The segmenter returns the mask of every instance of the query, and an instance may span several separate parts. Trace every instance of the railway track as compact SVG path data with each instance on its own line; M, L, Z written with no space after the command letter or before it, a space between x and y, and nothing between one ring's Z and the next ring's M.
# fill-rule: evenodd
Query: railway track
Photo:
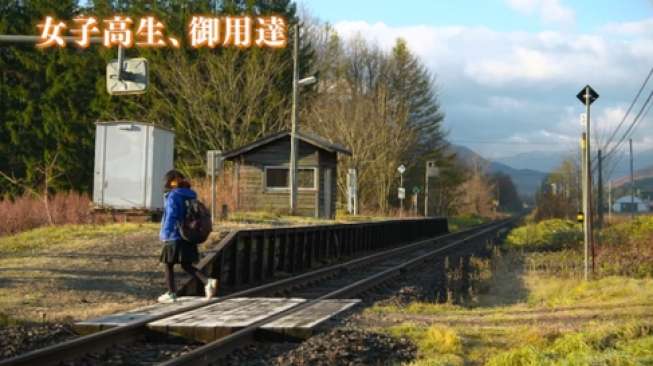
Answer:
M439 236L362 257L249 289L238 291L226 296L199 304L183 307L150 319L123 326L105 330L45 348L37 350L0 362L0 366L19 365L90 365L98 363L113 364L89 356L90 353L110 355L111 350L129 344L140 344L148 350L155 346L143 341L148 333L147 324L153 321L190 311L233 298L242 297L281 295L306 298L308 301L264 319L215 341L200 346L192 345L193 349L182 355L160 363L162 365L205 365L214 364L232 350L252 342L257 329L266 324L316 304L320 300L349 297L364 292L384 282L397 277L406 271L419 266L435 257L459 250L472 243L496 234L500 230L510 225L511 219L483 225L463 231ZM128 350L134 355L140 352L137 346ZM152 364L162 360L150 360L143 363Z

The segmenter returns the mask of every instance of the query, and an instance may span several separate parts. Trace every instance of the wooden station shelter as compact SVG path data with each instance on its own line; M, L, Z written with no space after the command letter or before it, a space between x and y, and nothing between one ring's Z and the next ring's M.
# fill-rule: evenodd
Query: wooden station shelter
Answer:
M290 205L289 166L290 154L290 132L284 131L264 138L223 154L224 160L233 162L233 185L235 194L236 210L255 211L259 210L279 212L288 212ZM298 150L297 155L297 179L298 185L297 214L322 218L334 218L336 207L337 153L351 155L351 151L344 147L327 141L317 136L303 132L296 134Z

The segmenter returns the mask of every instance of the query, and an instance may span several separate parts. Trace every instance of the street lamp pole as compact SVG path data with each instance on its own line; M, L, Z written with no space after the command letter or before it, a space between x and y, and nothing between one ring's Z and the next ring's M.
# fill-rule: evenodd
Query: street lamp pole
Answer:
M299 24L294 26L293 45L293 77L291 123L291 142L290 165L289 175L290 193L290 213L294 215L297 209L297 150L298 152L296 133L297 135L298 113L298 109L299 87L314 84L317 80L315 76L309 76L299 80Z
M290 185L290 214L296 214L297 198L297 180L296 176L297 172L297 143L296 139L297 127L297 110L298 88L298 74L299 76L298 65L299 24L294 26L293 43L293 74L292 97L291 134L291 148L289 181Z

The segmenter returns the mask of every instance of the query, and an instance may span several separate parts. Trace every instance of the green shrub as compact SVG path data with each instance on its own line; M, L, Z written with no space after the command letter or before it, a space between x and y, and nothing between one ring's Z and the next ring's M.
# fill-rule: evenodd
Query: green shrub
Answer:
M529 346L519 348L501 353L491 358L486 364L488 366L538 366L546 364L546 358L535 347Z
M528 224L512 230L507 237L506 242L510 246L530 251L547 250L557 250L578 247L582 241L583 237L582 232L578 224L570 220L551 219L532 224Z
M489 219L478 215L472 214L465 214L451 217L448 218L449 231L452 232L463 230L470 227L482 224L489 221Z
M641 278L653 275L653 217L649 216L640 216L634 220L630 220L625 222L610 226L601 231L597 259L600 275L620 275L631 276Z
M653 359L653 352L651 348L653 344L653 339L650 335L650 326L646 324L629 324L623 327L611 328L601 328L579 332L568 333L556 339L552 344L540 346L524 346L497 354L490 358L486 365L497 366L556 365L613 365L617 366L636 365L649 365Z
M395 337L408 337L417 345L420 356L429 358L440 357L446 355L455 356L462 351L462 339L454 329L446 326L431 325L427 327L421 326L411 323L404 323L388 328L388 332Z
M622 245L648 241L653 235L653 216L640 216L634 220L624 222L605 228L601 233L602 242L612 245Z

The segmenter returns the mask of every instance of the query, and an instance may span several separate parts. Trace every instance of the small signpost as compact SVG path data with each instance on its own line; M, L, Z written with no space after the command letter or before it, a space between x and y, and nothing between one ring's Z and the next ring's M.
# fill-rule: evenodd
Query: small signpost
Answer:
M223 163L221 151L219 150L207 150L207 173L211 179L211 199L210 208L211 212L212 222L215 222L216 216L216 177L222 169L222 163Z
M398 189L398 198L400 201L400 216L403 216L403 204L405 197L405 190L403 186L403 174L406 170L406 167L402 164L400 164L397 169L400 175L400 186Z
M414 186L412 190L412 207L413 215L416 216L417 216L418 212L418 196L421 191L420 187L416 186Z
M429 178L437 177L439 174L439 169L436 164L436 161L426 161L425 184L425 199L424 216L427 217L429 216Z
M347 176L347 210L349 214L353 215L357 215L358 211L357 210L357 178L356 169L349 169Z

